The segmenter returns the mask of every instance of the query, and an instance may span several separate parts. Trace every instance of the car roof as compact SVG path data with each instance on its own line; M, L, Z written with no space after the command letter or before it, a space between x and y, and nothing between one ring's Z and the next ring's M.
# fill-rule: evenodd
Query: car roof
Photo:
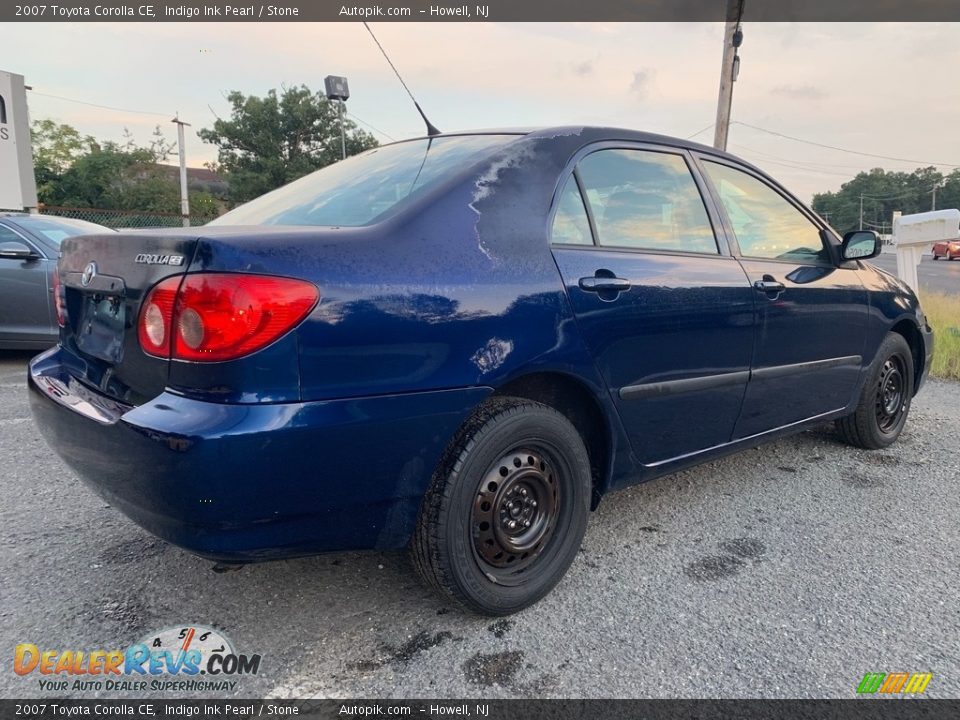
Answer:
M747 167L775 181L767 172L738 156L719 149L683 138L650 132L612 126L592 125L567 125L561 126L517 127L492 128L443 132L433 138L478 135L512 135L546 139L581 134L589 138L589 142L615 141L619 140L633 142L667 145L731 160ZM423 135L387 143L383 147L401 143L428 139L432 136Z
M511 135L549 138L577 134L587 134L595 141L605 135L612 139L630 140L636 142L667 144L738 160L741 159L722 150L686 139L657 133L613 126L592 125L564 125L558 126L515 127L489 128L442 132L433 138L478 135ZM432 136L422 135L395 141L386 145L429 139Z

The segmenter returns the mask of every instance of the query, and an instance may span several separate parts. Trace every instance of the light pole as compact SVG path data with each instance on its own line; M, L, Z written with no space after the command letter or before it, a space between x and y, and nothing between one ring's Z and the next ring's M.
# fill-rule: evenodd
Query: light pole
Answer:
M338 101L338 110L341 138L342 154L342 158L346 159L344 114L345 101L349 98L349 91L347 78L338 76L328 76L324 79L327 100Z

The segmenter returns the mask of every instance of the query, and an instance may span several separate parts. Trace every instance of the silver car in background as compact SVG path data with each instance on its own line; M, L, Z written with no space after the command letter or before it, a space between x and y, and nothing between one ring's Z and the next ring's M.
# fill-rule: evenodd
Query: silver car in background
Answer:
M58 337L58 326L53 292L60 242L67 237L96 233L112 232L109 228L86 221L43 215L0 212L0 349L42 349L56 344Z

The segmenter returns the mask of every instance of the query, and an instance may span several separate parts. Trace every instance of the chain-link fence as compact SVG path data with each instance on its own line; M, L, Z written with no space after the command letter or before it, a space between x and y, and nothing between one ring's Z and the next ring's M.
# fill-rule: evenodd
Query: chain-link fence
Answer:
M141 211L137 210L122 210L55 206L40 206L39 213L83 220L114 228L141 228L164 227L178 227L183 225L183 217L178 213ZM217 215L207 214L191 214L189 221L190 226L202 225L213 219Z

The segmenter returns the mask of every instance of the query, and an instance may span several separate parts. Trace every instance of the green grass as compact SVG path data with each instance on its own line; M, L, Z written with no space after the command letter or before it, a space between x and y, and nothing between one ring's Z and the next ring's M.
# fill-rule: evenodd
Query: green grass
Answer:
M921 297L921 305L935 334L933 363L930 372L932 376L944 379L960 380L960 296L950 296L943 294L924 292Z

